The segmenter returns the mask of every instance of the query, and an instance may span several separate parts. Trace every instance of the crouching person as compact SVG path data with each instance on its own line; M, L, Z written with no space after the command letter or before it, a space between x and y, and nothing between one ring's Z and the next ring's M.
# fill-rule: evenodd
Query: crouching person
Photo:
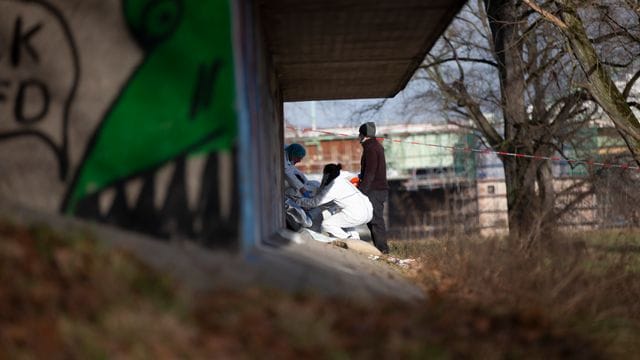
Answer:
M367 197L363 194L344 176L340 176L341 164L329 164L324 167L322 180L317 194L311 198L305 198L295 199L296 203L307 210L330 203L334 203L333 211L323 211L324 215L324 219L321 225L321 230L337 238L346 239L350 235L344 230L351 228L370 222L373 216L373 209L371 203Z
M285 195L288 197L310 197L318 187L315 181L309 181L305 175L294 165L302 161L306 154L306 150L302 145L295 143L285 146L284 155L284 178L286 182Z

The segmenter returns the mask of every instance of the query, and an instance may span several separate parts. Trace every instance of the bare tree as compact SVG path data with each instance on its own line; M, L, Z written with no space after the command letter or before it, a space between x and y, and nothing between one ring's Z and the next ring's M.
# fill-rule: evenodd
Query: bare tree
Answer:
M629 0L586 1L562 0L540 2L532 0L522 0L543 19L554 25L564 36L575 58L585 75L588 83L587 89L607 114L625 139L632 153L637 155L640 151L640 122L632 110L632 106L639 107L637 102L629 99L633 87L640 76L636 60L640 52L640 7L637 1ZM615 81L616 74L631 74L626 84L619 89ZM586 26L585 19L592 25ZM636 70L631 69L635 66Z
M501 152L529 154L536 156L550 156L557 152L562 153L564 145L573 138L597 110L588 93L579 83L576 65L562 46L561 37L548 22L540 21L540 16L520 1L512 0L477 0L469 3L421 67L418 77L435 85L444 96L441 104L444 111L459 117L471 119L490 147ZM559 210L554 207L555 194L550 163L520 156L503 156L511 237L531 244L553 226Z

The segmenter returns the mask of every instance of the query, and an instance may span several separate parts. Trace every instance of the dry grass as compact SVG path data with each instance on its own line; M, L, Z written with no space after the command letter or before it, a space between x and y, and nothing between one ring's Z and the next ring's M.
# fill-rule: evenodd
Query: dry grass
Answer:
M512 312L536 318L556 329L564 329L588 339L608 355L617 358L631 358L640 353L640 233L636 231L609 231L585 234L561 235L548 241L548 245L526 253L516 249L510 249L505 242L497 239L481 240L471 238L443 241L428 240L418 241L397 241L392 243L392 251L405 256L419 258L420 268L411 275L434 297L441 298L446 302L472 304L499 312Z
M428 301L411 304L375 299L366 304L302 294L286 294L270 290L221 291L194 297L125 254L102 250L87 234L57 234L42 226L24 228L0 221L0 346L0 358L53 358L261 358L519 358L581 358L626 357L638 352L638 275L632 257L588 245L556 247L527 256L507 249L497 241L394 242L392 250L398 255L420 257L419 265L409 273L430 295ZM609 240L604 246L613 246Z
M45 226L20 227L5 221L0 222L0 358L16 359L27 358L98 358L126 356L145 358L178 354L192 349L188 340L194 330L185 318L185 304L175 295L175 289L168 278L154 273L123 252L102 250L89 234L73 234L62 237Z

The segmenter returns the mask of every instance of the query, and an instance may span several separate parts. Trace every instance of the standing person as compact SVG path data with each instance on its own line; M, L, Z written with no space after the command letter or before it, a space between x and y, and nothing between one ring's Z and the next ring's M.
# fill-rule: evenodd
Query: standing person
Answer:
M388 254L389 250L386 239L386 229L383 215L384 211L384 205L388 196L388 185L386 175L386 161L383 147L378 141L375 136L376 130L375 123L371 122L367 122L359 127L359 137L363 150L361 161L360 183L359 188L369 199L373 207L373 218L367 225L370 231L374 245L383 253Z

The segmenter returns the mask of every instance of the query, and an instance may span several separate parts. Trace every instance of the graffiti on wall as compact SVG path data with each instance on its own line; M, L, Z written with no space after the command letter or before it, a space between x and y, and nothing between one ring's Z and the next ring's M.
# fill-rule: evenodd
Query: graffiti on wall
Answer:
M63 181L67 178L69 169L68 136L69 110L75 95L79 79L79 65L77 49L69 27L60 11L46 2L37 0L18 2L17 1L0 1L0 8L3 16L0 22L0 144L19 138L28 137L36 138L56 156L59 180ZM44 40L45 33L47 39L55 41L59 45L53 50Z
M121 0L122 15L128 31L144 54L142 60L116 94L104 94L114 99L89 138L80 161L70 172L59 208L65 213L105 222L163 237L176 236L201 239L206 242L229 241L235 237L237 229L237 198L235 160L236 126L234 77L229 0L206 1L192 0ZM34 5L52 10L66 39L70 61L57 60L70 66L72 71L57 72L53 76L57 89L45 86L54 72L44 73L42 80L33 80L34 68L43 65L43 56L36 51L34 40L46 28L36 21L15 20L16 56L22 63L29 63L30 68L8 79L16 95L0 97L0 104L13 102L13 129L0 132L0 140L14 136L38 133L59 156L62 180L66 179L68 161L64 156L68 124L65 116L73 104L73 95L79 76L77 56L82 57L82 48L75 50L72 35L60 11L42 1L0 1L14 5L15 13L34 13ZM45 120L52 109L46 98L67 96L61 114L54 120L59 123L46 132L33 128ZM61 74L70 78L68 90L61 92L60 83ZM13 66L13 55L9 54L6 62ZM62 49L48 47L59 56ZM62 133L53 135L50 130L55 128ZM0 74L0 95L4 87ZM91 78L91 74L83 74L83 79ZM0 64L5 55L0 51Z

